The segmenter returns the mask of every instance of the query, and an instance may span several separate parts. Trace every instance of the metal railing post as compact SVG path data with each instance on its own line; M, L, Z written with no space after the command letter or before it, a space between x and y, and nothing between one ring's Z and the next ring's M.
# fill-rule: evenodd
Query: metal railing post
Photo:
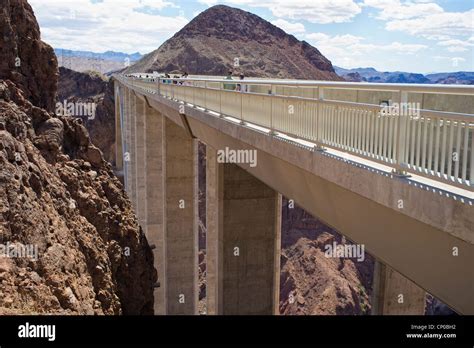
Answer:
M322 122L323 117L322 112L323 114L323 106L321 102L324 98L324 90L322 86L318 86L318 109L316 121L316 132L317 136L315 150L318 151L323 151L327 150L322 146L322 136L323 130L322 131L323 120Z
M240 124L245 125L245 122L243 118L243 94L240 90L238 93L240 94ZM235 89L233 93L235 93L237 92L236 89ZM235 86L237 86L236 84Z
M222 118L224 117L222 113L222 99L223 87L223 83L221 82L219 82L219 117Z
M204 81L204 107L206 111L208 110L207 105L207 95L208 95L207 91L208 85L207 86L207 81Z
M407 172L404 168L407 166L406 159L407 125L408 116L406 110L408 101L408 93L405 91L399 91L398 121L397 148L396 167L393 172L399 176L407 176Z
M270 85L270 92L271 90L270 98L271 102L270 115L270 135L273 136L277 135L277 133L274 128L274 122L273 118L274 114L274 95L276 95L273 90L274 86L272 85Z

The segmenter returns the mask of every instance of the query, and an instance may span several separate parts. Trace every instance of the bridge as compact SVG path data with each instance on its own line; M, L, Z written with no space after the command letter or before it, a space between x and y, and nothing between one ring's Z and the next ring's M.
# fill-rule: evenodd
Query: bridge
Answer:
M217 77L199 76L182 79L165 79L149 75L117 76L115 77L117 170L123 173L125 188L131 199L141 225L153 249L161 284L155 288L155 314L196 314L198 299L198 140L206 145L207 297L207 314L277 314L279 303L281 217L282 194L355 243L363 244L375 259L373 314L424 314L426 292L430 293L461 314L474 314L474 150L474 86L386 84L256 79L232 81Z

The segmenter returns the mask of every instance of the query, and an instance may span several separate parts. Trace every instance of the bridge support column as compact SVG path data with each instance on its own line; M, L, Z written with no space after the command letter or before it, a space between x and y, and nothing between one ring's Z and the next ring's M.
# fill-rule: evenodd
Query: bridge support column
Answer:
M216 151L211 146L206 146L206 225L207 230L206 237L206 302L207 300L206 310L209 315L223 314L223 264L222 260L224 247L223 242L223 172L224 166L218 163Z
M235 164L217 164L215 150L208 146L207 155L207 250L207 294L208 314L278 314L279 302L281 224L281 195Z
M145 168L146 180L146 234L149 244L154 246L154 266L158 273L158 278L160 282L160 286L154 289L154 313L157 315L163 315L167 313L167 304L166 291L167 287L166 258L165 217L165 181L164 177L165 161L165 121L164 116L154 109L145 104L146 116L145 120L146 124L145 128L146 132L145 138L146 144L146 164Z
M136 109L135 118L135 133L136 137L135 146L135 172L134 181L136 188L136 192L135 197L136 201L135 205L135 209L140 225L146 234L146 204L147 206L146 187L146 134L147 126L146 121L147 113L147 109L145 101L137 97L135 105Z
M130 199L134 208L135 212L137 212L137 180L136 182L137 174L137 161L136 142L137 138L136 133L137 98L131 90L129 93L129 104L130 112L129 116L130 128L130 144L129 148L130 154Z
M396 271L376 260L374 272L372 311L373 315L425 315L425 291Z
M123 124L123 117L122 119L123 111L123 95L122 90L119 84L115 81L114 86L115 115L115 170L116 174L119 178L123 178L123 142L122 138Z
M123 94L123 123L125 188L133 204L141 225L154 252L154 264L160 283L154 290L154 313L161 315L197 314L198 298L198 227L197 202L198 196L197 187L197 141L190 136L187 131L174 123L125 88Z
M130 89L124 88L123 92L124 104L124 113L123 117L124 127L124 180L125 190L130 198L132 193L131 176L131 120L132 116L131 103L131 94Z
M165 118L165 171L166 233L165 237L166 245L166 280L167 314L197 314L198 292L198 189L197 176L198 172L197 163L197 140L190 137L186 130L178 126L167 118Z

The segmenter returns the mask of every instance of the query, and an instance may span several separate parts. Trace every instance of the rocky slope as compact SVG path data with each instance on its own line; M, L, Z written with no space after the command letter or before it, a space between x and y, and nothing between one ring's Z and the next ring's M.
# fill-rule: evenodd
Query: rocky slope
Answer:
M21 70L17 71L9 64L15 56L7 56L2 46L2 69L0 73L0 244L3 254L7 249L7 257L0 257L0 314L151 314L153 310L153 286L157 278L153 265L153 255L141 230L120 182L113 174L111 166L105 162L99 149L91 144L87 131L78 118L57 116L49 112L53 109L56 97L57 64L52 49L41 42L38 27L31 8L25 0L3 0L0 6L1 17L0 27L5 34L0 40L17 49L22 59ZM17 255L24 250L31 247L31 255Z
M252 13L222 5L218 5L210 8L200 14L181 30L157 49L126 70L127 73L136 72L150 72L154 71L167 72L175 70L186 71L191 74L225 75L230 69L248 76L260 77L269 76L277 78L284 78L289 76L300 79L310 79L339 80L330 61L323 56L318 50L304 41L297 40L294 36L288 35L284 31Z
M370 314L371 305L372 283L374 260L370 255L365 254L366 259L360 262L353 258L329 258L325 256L325 245L334 243L341 244L349 244L334 230L325 225L297 206L292 207L284 199L282 214L282 245L280 290L280 313L290 315L313 315L327 315L342 314L347 315Z
M58 103L71 102L94 103L95 107L95 113L93 118L89 117L83 117L82 119L89 132L92 143L102 150L105 160L112 164L115 162L115 126L114 99L113 80L93 72L77 72L60 66L59 71L59 84Z
M1 0L0 5L0 27L2 31L0 38L0 77L10 80L22 89L27 99L37 106L52 111L56 102L57 78L57 60L51 47L40 40L40 31L31 7L26 1L8 0Z

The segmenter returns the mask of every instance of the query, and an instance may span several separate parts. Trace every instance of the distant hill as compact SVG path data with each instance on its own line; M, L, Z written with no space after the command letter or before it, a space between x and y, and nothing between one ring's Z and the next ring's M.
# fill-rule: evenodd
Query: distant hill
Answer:
M63 49L59 48L55 48L54 50L57 56L78 57L99 59L120 62L124 62L124 60L128 58L131 61L137 61L143 57L140 53L137 52L132 54L123 53L123 52L108 51L101 53L94 52L88 51L79 51Z
M451 84L467 84L471 85L474 84L474 72L466 72L462 71L460 72L438 73L426 75L426 77L432 81L432 83Z
M381 73L373 68L361 68L347 69L335 66L335 68L334 66L336 72L339 76L343 76L348 74L351 73L356 73L365 78L367 78L375 76L379 76Z
M200 14L156 50L148 54L138 62L125 71L126 73L159 71L168 72L175 70L186 71L191 74L224 75L230 70L250 76L261 77L335 80L341 79L335 72L331 62L316 49L305 41L300 41L269 22L254 14L238 9L222 5L218 5L210 8Z
M134 63L143 57L140 53L129 54L120 52L108 51L103 53L99 53L87 51L78 51L56 48L55 51L58 61L59 66L76 71L82 72L91 71L96 71L105 74L123 69Z
M356 81L380 83L410 83L427 84L431 83L440 84L474 84L474 72L462 72L440 73L424 75L417 73L402 72L398 71L392 72L380 72L373 68L364 68L346 69L338 67L335 68L336 73L348 81Z

